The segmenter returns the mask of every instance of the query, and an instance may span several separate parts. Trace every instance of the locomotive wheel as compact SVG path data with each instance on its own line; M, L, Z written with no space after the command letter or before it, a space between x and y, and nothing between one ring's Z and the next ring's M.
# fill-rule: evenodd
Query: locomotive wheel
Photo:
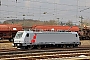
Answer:
M66 48L68 46L64 45L63 44L63 48Z
M45 44L44 48L48 47L46 46Z
M75 46L71 45L70 44L70 48L73 48Z
M75 47L78 47L78 45L75 45Z
M34 47L35 46L32 45L28 46L28 50L29 48L30 50L34 48Z
M22 47L18 47L18 50L20 48L22 50L26 49L23 45Z
M41 49L42 47L43 46L39 45L38 44L37 49Z
M63 45L60 45L60 48L63 48Z
M58 43L57 45L56 43L55 47L59 47Z

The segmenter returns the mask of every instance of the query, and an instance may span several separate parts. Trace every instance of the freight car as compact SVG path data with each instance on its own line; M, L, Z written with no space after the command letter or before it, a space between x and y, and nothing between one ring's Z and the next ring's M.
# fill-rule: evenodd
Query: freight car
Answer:
M79 35L80 40L90 40L90 26L84 26L81 28L78 26L67 26L53 25L36 25L32 26L31 30L34 31L66 31L73 32L77 32Z
M77 47L81 44L80 43L79 37L77 32L40 32L26 31L18 31L14 39L13 47L14 46L18 48L26 48L31 49L35 47L37 47L39 49L46 47L52 46L56 46L64 48L70 47L68 48L72 47L70 48Z
M4 40L2 39L8 39L9 41L13 41L13 39L15 36L18 30L19 31L20 31L24 28L20 25L16 24L0 24L0 39Z
M56 31L67 31L78 32L79 31L79 27L77 26L66 26L54 25L36 25L32 26L31 30L36 31L53 31L51 30Z
M84 27L79 29L78 33L80 37L80 40L90 40L90 26L86 26Z

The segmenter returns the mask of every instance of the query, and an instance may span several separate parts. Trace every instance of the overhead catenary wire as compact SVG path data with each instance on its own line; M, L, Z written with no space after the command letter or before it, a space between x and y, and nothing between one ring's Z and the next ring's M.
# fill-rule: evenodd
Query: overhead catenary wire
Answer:
M77 18L78 18L78 14L77 14L79 12L80 9L79 8L85 8L85 6L80 6L76 4L75 5L72 5L72 4L66 4L66 3L56 3L56 2L44 2L40 0L27 0L27 1L30 1L30 3L34 3L35 4L35 3L40 3L40 4L50 4L50 5L56 5L53 8L43 7L43 6L39 6L39 7L36 6L35 5L33 7L28 7L28 8L26 8L27 10L26 12L24 10L25 9L25 6L23 6L23 4L22 5L18 5L22 3L21 1L15 0L15 1L11 1L11 3L14 3L15 2L16 4L2 4L2 6L7 6L8 8L15 7L16 9L15 9L16 10L16 13L15 13L16 15L14 17L19 17L19 16L23 16L24 13L26 17L28 16L29 17L29 16L32 16L33 20L35 16L39 14L40 15L39 18L41 18L41 17L45 17L45 16L54 15L56 17L60 16L61 17L61 15L65 15L60 12L63 12L63 11L65 12L65 11L68 12L69 11L69 12L76 12L76 14L75 15L77 15ZM2 13L2 15L4 15L3 17L8 17L8 16L5 16L7 14L7 15L10 15L11 13L15 12L14 10L8 10L8 9L7 10L4 10L4 9L0 9L1 13L3 11L8 13ZM59 9L57 8L58 5L59 7L62 6L65 7L65 6L68 6L68 7L78 7L78 8L76 8L76 10L75 9ZM43 15L44 12L47 12L47 14L44 14L44 16ZM34 12L34 11L39 11L40 13L37 12ZM21 11L18 10L20 7ZM26 0L23 0L23 2L26 1ZM46 10L47 9L51 11L48 11ZM32 12L29 11L34 10ZM14 18L9 16L10 18ZM10 1L8 0L9 3ZM68 15L71 16L71 15ZM89 7L87 6L87 7ZM59 11L61 11L59 12ZM27 14L27 13L29 13ZM79 1L79 0L78 0ZM17 2L17 3L16 2ZM45 10L44 9L45 9ZM78 9L78 10L77 9ZM22 10L23 10L23 11Z
M0 1L0 7L1 5L1 0Z

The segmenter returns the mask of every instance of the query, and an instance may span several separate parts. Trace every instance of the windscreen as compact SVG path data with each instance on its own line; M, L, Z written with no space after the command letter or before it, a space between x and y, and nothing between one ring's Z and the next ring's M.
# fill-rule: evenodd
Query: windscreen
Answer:
M21 38L23 34L23 32L18 32L15 37L17 39Z

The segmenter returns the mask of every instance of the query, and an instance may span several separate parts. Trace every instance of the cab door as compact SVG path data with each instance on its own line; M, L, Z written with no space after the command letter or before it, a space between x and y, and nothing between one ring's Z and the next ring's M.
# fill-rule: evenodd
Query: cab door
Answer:
M30 34L28 32L25 37L25 41L23 42L27 43L31 43L29 42L30 38Z

